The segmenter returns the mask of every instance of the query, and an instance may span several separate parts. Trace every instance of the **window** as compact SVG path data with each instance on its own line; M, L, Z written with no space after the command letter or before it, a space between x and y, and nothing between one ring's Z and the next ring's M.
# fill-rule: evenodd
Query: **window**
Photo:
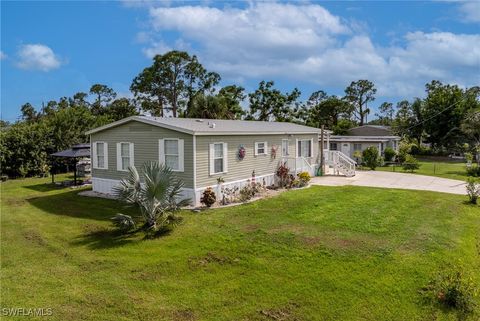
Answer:
M93 145L93 168L102 169L107 169L108 167L108 147L107 143L103 142L95 142Z
M336 151L337 149L337 143L331 142L330 145L330 150Z
M256 142L255 145L255 156L260 155L267 155L267 142Z
M184 140L176 138L166 138L159 140L159 159L160 163L163 163L173 171L182 172L184 171Z
M282 156L285 157L289 155L288 146L289 148L288 144L289 146L289 140L287 139L283 139L282 142Z
M165 139L165 165L172 169L173 170L178 170L179 168L179 155L178 140L175 140Z
M125 142L119 142L121 143L117 143L117 170L122 171L127 171L129 167L134 165L133 156L133 143Z
M311 157L312 155L312 144L311 140L299 140L298 143L298 157Z
M227 143L211 143L210 146L210 174L227 173Z
M354 143L354 151L362 151L362 144L360 143Z
M223 157L224 159L223 150L223 144L221 143L217 143L219 144L214 144L214 173L222 173L223 171Z

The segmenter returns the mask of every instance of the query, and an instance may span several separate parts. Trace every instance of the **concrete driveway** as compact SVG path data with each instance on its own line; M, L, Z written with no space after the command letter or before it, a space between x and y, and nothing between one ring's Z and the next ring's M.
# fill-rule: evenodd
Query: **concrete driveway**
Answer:
M336 186L342 186L347 185L402 189L419 190L423 190L448 193L455 194L466 195L465 182L457 180L413 174L376 171L357 171L355 177L332 176L314 177L311 182L313 185Z

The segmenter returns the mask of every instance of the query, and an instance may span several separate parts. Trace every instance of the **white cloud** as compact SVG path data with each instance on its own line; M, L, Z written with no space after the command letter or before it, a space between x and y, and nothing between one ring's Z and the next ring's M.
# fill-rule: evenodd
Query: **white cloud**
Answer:
M21 46L17 54L18 58L17 66L23 69L30 70L34 70L49 71L53 69L59 68L62 63L59 57L54 53L52 49L45 45L41 44L26 44Z
M203 6L188 6L150 8L152 35L168 30L179 32L179 40L173 44L151 41L151 47L143 50L149 58L155 53L161 53L173 48L177 49L187 41L191 43L202 63L229 79L250 78L275 79L281 77L295 81L307 81L323 86L338 86L342 88L354 80L367 78L375 82L381 96L399 96L422 95L425 83L435 79L471 86L480 82L478 71L480 67L480 35L455 34L446 32L412 32L404 35L400 45L391 45L384 47L374 43L366 33L367 28L358 28L363 23L356 21L346 21L315 4L255 3L243 9L227 7L222 9Z
M480 22L480 2L478 1L469 1L461 3L459 9L463 16L466 22L472 22L476 23Z
M6 59L7 57L7 55L3 53L5 52L1 51L0 52L0 60Z

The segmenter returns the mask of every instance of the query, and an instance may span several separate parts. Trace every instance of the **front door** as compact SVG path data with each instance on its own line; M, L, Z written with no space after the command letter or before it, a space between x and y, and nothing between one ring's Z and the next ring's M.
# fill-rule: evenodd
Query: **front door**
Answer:
M342 143L341 146L341 152L346 155L350 157L350 143Z

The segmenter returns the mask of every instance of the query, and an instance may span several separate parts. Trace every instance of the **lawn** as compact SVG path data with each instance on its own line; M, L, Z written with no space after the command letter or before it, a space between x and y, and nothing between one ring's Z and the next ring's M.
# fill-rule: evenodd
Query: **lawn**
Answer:
M432 176L461 180L465 181L468 177L466 173L466 164L462 162L432 161L433 160L419 160L420 168L413 173L418 174ZM379 167L375 170L384 171L393 171L405 173L402 167L397 165L391 165L389 166Z
M109 217L118 212L131 213L116 201L78 196L78 190L56 188L47 183L49 179L28 179L1 183L1 307L53 308L53 316L49 320L350 320L456 320L456 314L423 301L418 290L450 263L462 264L473 276L472 282L480 285L480 206L467 205L463 196L426 192L356 187L316 187L284 193L277 197L235 207L206 211L201 213L183 212L184 223L170 234L153 240L144 240L141 235L124 238L112 231ZM471 320L478 320L478 310Z

